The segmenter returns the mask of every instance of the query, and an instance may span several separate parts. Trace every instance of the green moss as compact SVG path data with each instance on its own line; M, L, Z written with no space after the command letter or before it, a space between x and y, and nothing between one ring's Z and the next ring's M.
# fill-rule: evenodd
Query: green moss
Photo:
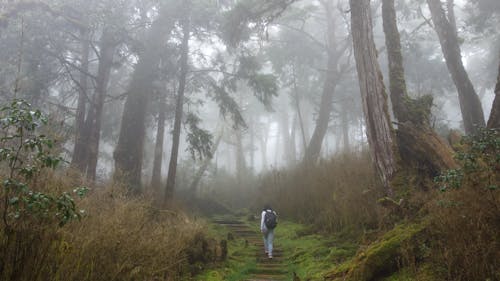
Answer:
M369 280L382 276L387 275L397 270L399 260L401 256L401 248L405 243L409 243L425 229L424 224L404 224L396 226L393 230L388 232L379 240L373 243L363 251L359 252L355 258L336 267L333 271L328 274L331 278L339 277L346 274L346 280L358 281Z

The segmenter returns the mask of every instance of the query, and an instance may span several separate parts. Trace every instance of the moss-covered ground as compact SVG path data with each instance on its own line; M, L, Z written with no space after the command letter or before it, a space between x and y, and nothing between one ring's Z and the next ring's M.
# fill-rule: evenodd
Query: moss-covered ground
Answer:
M323 276L330 271L333 266L342 262L352 257L356 253L358 246L349 236L324 236L317 234L309 234L310 231L303 225L284 220L280 220L279 226L275 230L275 245L281 248L284 254L283 259L283 263L287 270L287 280L292 280L294 274L301 280L323 280ZM247 279L256 266L256 247L246 244L244 240L236 238L228 242L228 257L226 261L221 263L217 267L206 270L201 274L196 276L194 280L214 281L225 280L243 280ZM212 224L208 232L219 239L225 239L227 235L227 230L216 224ZM249 221L243 218L237 218L253 229L258 230L258 221Z

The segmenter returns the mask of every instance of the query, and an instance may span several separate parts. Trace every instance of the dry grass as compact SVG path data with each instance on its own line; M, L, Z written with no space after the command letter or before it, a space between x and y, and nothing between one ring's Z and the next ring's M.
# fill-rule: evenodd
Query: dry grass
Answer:
M189 275L191 269L188 264L197 260L195 247L206 247L207 241L202 224L177 211L156 209L148 200L137 198L128 198L117 188L108 187L104 190L95 190L83 200L77 203L79 208L86 210L86 214L80 222L75 221L61 228L54 224L41 225L34 221L25 223L24 227L19 227L14 233L6 234L4 228L0 232L0 238L2 259L0 263L0 280L143 280L181 280L180 276ZM50 186L55 189L63 189L65 180L58 178L52 178Z
M351 154L340 154L311 168L298 167L294 170L276 171L264 177L259 192L260 197L258 201L262 204L268 202L280 213L306 223L310 223L318 230L333 232L349 230L360 231L378 227L380 215L383 210L377 204L377 199L381 197L380 186L367 153Z
M500 193L496 191L472 187L464 187L458 190L453 190L439 195L431 208L431 215L432 223L431 230L433 234L433 248L434 260L446 267L448 280L500 280Z

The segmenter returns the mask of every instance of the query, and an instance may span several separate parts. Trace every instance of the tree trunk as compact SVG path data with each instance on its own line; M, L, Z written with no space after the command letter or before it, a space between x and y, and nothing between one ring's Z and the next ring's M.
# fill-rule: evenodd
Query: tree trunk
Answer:
M480 101L466 72L461 59L461 52L458 39L452 25L447 18L444 11L440 0L427 0L435 30L438 35L444 57L449 71L457 89L464 126L466 134L475 134L477 127L485 127L484 116Z
M153 23L149 31L146 39L144 52L140 54L138 62L133 72L123 112L119 137L117 145L114 152L115 168L115 178L125 183L130 190L136 193L139 192L141 185L141 177L143 158L143 150L146 124L146 115L152 88L153 81L159 64L163 47L174 26L175 16L176 9L166 7L171 5L163 3L156 20Z
M395 137L390 121L387 104L387 98L379 65L377 59L377 53L373 37L371 13L370 4L370 0L350 0L351 14L351 23L354 52L356 63L365 119L366 132L370 149L371 155L383 184L390 191L390 181L396 171L397 165L397 159Z
M294 89L293 87L295 105L297 113L299 126L300 126L301 136L304 154L307 149L307 142L305 133L304 122L301 111L300 104L300 98L298 93L298 89L296 81L295 65L293 68L293 79Z
M97 167L102 119L104 103L107 92L111 70L113 62L113 58L116 47L116 43L113 34L108 30L104 30L100 44L100 55L94 102L91 106L88 117L91 121L88 149L88 157L87 178L94 182L96 178Z
M179 81L179 86L176 107L174 123L172 146L167 179L165 197L166 202L173 198L175 187L175 181L177 166L178 154L181 130L181 124L183 112L184 96L186 82L186 78L188 70L188 60L190 29L190 23L188 18L186 18L183 23L183 37L181 47L181 56L180 61L181 65Z
M436 134L429 124L429 118L432 101L431 97L424 97L418 100L413 100L407 95L403 60L401 53L400 37L397 25L396 14L394 4L394 0L383 0L382 7L383 24L386 41L389 65L391 98L394 113L399 122L397 133L397 137L399 150L402 161L402 166L413 169L416 167L426 170L427 175L434 177L442 170L451 168L455 166L450 147Z
M498 72L497 83L495 89L495 97L493 102L491 111L490 116L488 122L488 128L491 128L500 129L500 64L499 67Z
M347 106L343 106L341 113L342 130L342 134L343 150L347 153L350 149L349 130L349 124L348 111Z
M75 121L75 143L72 156L71 167L83 174L85 171L87 164L88 138L88 133L85 128L85 122L86 106L88 99L88 78L89 64L90 38L87 29L82 29L81 33L82 41L82 46L81 69L79 83L78 87L79 91Z
M243 177L246 173L247 168L246 166L246 162L244 152L243 141L242 128L238 127L236 128L235 129L235 136L236 140L235 144L236 174L238 182L238 183L242 183Z
M388 56L390 91L390 95L395 118L400 122L405 122L409 120L407 115L408 109L404 101L407 96L407 92L403 64L403 59L401 51L400 36L397 25L396 14L394 6L394 0L382 0L382 10L383 26Z
M165 128L166 114L166 93L162 93L158 114L157 131L155 144L153 168L151 183L151 187L154 194L158 194L160 190L161 186L161 174L163 155L163 148Z
M327 29L327 38L328 42L327 47L327 53L328 57L327 62L327 69L320 103L320 107L313 134L305 152L304 161L307 164L315 163L320 155L322 143L327 131L330 118L333 107L332 102L338 78L340 74L337 70L337 64L343 52L335 48L338 44L336 38L336 30L334 18L332 16L332 9L330 1L326 3L322 2L326 11Z

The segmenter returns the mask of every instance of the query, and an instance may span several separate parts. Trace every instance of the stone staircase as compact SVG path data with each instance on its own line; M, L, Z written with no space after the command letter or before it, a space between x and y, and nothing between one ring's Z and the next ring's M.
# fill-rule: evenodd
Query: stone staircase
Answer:
M278 244L274 243L273 258L270 260L264 252L264 244L262 236L258 229L257 222L254 230L253 229L241 221L234 219L220 219L218 220L214 220L214 223L226 227L231 235L236 239L243 239L250 246L255 247L256 267L251 270L247 279L243 281L283 281L288 280L287 277L286 265L284 261L283 251Z

